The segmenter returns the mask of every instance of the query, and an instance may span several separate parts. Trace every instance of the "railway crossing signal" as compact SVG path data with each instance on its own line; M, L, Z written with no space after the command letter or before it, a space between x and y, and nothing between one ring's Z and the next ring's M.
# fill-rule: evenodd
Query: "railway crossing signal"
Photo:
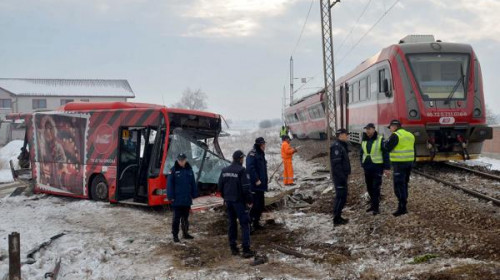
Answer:
M323 63L325 94L326 119L327 139L327 148L330 157L330 146L332 138L332 131L336 131L337 127L336 118L337 114L335 92L335 83L334 60L333 38L332 33L332 25L331 8L341 0L320 0L322 31L323 62Z

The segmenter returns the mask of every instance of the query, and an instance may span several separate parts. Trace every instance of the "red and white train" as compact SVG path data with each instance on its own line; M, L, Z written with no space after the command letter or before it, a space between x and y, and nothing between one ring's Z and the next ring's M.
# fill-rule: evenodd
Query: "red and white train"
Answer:
M377 130L388 138L389 132L386 127L392 119L399 119L404 127L415 135L417 161L439 161L477 157L481 152L483 141L492 138L492 129L486 125L483 85L480 63L472 47L467 44L451 43L435 41L433 35L409 35L398 43L385 48L374 56L366 60L346 75L336 80L337 127L347 128L351 133L350 138L352 142L360 143L364 126L371 122L377 126ZM308 138L325 139L326 133L324 90L295 101L285 112L285 120L293 135L298 138Z

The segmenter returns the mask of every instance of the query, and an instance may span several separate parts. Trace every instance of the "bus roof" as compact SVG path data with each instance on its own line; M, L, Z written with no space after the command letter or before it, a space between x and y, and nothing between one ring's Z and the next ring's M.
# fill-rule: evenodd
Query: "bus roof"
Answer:
M161 109L165 108L169 113L185 114L188 115L188 114L215 118L219 118L221 116L218 114L195 110L176 108L168 108L164 106L160 105L144 103L126 102L70 102L58 108L58 110L63 111L81 111L104 110L134 109Z
M123 102L70 102L58 108L58 110L67 111L76 111L99 110L106 110L129 109L137 109L141 108L148 109L162 108L163 106L152 104L143 103Z

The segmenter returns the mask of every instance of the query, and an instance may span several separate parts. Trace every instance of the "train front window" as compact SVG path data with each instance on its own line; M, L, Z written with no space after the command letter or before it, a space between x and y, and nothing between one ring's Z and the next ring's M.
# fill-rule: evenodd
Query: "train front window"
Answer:
M422 96L424 100L453 100L465 98L465 90L467 83L467 77L469 62L469 56L466 54L415 54L408 57L414 76L419 86Z

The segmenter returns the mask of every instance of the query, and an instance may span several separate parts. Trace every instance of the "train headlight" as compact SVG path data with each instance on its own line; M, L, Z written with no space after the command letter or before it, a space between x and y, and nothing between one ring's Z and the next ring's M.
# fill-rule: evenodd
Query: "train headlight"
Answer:
M477 109L474 109L473 114L474 117L480 117L481 115L481 110L479 108L475 108Z
M418 116L418 112L417 111L412 109L412 110L409 111L409 116L413 118L417 117Z
M413 133L415 137L420 137L421 133L420 135L420 132L417 131Z

